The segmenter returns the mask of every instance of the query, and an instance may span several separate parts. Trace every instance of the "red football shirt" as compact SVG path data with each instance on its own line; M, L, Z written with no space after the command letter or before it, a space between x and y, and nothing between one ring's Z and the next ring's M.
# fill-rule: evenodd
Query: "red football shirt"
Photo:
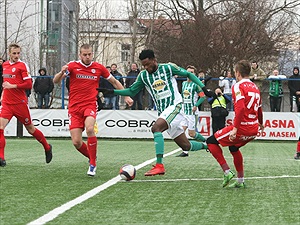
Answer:
M70 79L70 85L69 90L70 88L69 99L69 108L80 107L84 105L95 104L96 100L96 97L98 93L97 89L99 85L99 80L101 76L104 78L108 79L111 75L107 69L102 65L96 62L93 62L89 65L85 65L80 61L73 61L68 63L68 68Z
M262 105L261 99L260 92L257 86L252 82L248 79L242 79L242 80L235 84L232 88L232 96L234 104L235 109L235 113L234 126L236 127L253 125L258 123L260 119L261 116L262 119L261 110L261 103Z
M3 65L3 82L8 82L11 84L19 84L23 83L25 79L31 79L31 78L27 64L19 60L18 62L12 63L9 61L4 62ZM27 103L28 101L25 91L25 89L17 88L13 88L11 89L3 89L2 103L11 104Z

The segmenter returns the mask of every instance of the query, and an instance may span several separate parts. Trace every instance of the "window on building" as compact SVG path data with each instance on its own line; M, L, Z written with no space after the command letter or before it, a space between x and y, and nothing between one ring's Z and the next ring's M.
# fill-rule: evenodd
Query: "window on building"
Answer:
M122 62L126 62L130 61L130 53L131 45L129 44L122 44L121 47L121 60Z

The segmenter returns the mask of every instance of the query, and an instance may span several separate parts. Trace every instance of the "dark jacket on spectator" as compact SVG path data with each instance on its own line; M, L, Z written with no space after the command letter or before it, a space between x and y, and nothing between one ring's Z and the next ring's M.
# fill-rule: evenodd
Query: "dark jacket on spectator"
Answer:
M48 77L47 77L46 73L46 69L44 68L42 68L38 71L40 76L44 76L46 77L42 77L39 77L35 79L34 85L33 87L35 92L40 94L43 95L48 94L46 93L51 93L53 90L54 86L52 78ZM42 69L45 73L44 75L41 74L41 73Z
M289 80L288 83L288 87L290 91L290 96L296 96L296 91L300 91L300 80L299 67L294 67L293 71L296 69L297 71L298 69L298 73L294 73L294 71L293 74L290 78L291 79L298 79L296 80Z
M129 88L135 81L137 77L140 72L140 70L138 69L134 71L132 70L131 69L127 75L128 78L126 78L126 88Z
M101 77L99 81L100 82L99 86L100 88L111 89L115 89L111 83L104 78ZM111 72L111 73L124 87L124 82L122 76L118 71L114 71L114 73ZM111 97L116 96L115 94L105 94L104 97Z
M123 74L120 74L116 69L115 71L111 71L111 73L122 85L123 87L124 85L124 81L122 75Z

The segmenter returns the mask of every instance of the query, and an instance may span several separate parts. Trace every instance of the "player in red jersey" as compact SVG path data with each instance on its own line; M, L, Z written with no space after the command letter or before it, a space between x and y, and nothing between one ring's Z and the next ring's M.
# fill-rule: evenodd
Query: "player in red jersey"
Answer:
M28 100L25 91L27 89L32 89L32 80L28 68L27 64L20 60L21 47L17 44L11 44L8 49L10 59L3 64L3 92L1 97L0 118L0 166L4 167L6 163L4 155L4 150L6 143L4 135L4 129L14 115L23 125L24 125L28 132L38 140L43 146L45 150L46 159L46 163L50 163L52 159L52 147L47 141L44 136L42 132L36 128L32 123L28 105Z
M294 156L294 159L299 160L300 160L300 135L297 143L296 152Z
M227 186L231 180L235 175L230 169L225 159L221 148L219 144L224 147L229 145L229 150L233 157L233 161L237 172L237 181L228 186L237 188L244 187L244 178L243 157L240 151L240 148L252 140L257 136L259 129L263 130L263 116L262 112L260 92L257 86L248 78L251 70L251 66L249 62L245 60L240 60L235 67L235 74L237 82L232 88L232 94L234 105L235 118L232 125L226 127L218 131L213 135L207 139L208 148L213 156L218 162L224 172L224 176L223 187Z
M97 141L94 129L94 126L96 121L97 101L96 103L98 91L95 89L98 88L100 76L106 79L117 89L124 89L120 82L115 79L104 66L96 62L92 61L93 57L91 45L85 44L80 47L79 61L73 61L63 66L60 72L56 74L53 80L55 84L58 83L69 74L70 79L69 94L69 100L68 111L70 123L69 127L73 144L78 151L89 159L89 168L87 174L90 176L94 176L96 171ZM82 139L82 133L84 129L86 129L87 139L87 145ZM125 97L125 101L128 105L132 105L133 101L130 97Z

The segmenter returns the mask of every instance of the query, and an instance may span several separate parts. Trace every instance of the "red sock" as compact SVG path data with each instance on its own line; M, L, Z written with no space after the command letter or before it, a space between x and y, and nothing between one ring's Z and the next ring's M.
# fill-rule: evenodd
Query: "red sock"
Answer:
M36 140L40 142L43 146L45 150L46 151L50 150L50 146L47 141L45 137L41 131L37 129L35 129L34 133L31 135L36 138Z
M300 139L297 144L297 152L300 152Z
M6 159L4 157L4 150L6 143L6 141L4 135L4 130L2 129L0 129L0 158L4 159L2 160Z
M224 171L228 170L230 169L223 155L222 149L221 149L219 145L215 144L208 144L208 148L211 153L213 156L217 161L223 170Z
M243 157L239 149L237 152L231 152L232 156L233 156L233 160L237 173L237 177L240 178L244 177L243 159Z
M82 154L88 158L89 158L89 154L87 146L83 141L82 144L80 148L78 149L77 150Z
M90 164L94 166L96 166L97 149L97 137L95 136L91 137L88 137L87 144L88 142L88 152L90 160Z

